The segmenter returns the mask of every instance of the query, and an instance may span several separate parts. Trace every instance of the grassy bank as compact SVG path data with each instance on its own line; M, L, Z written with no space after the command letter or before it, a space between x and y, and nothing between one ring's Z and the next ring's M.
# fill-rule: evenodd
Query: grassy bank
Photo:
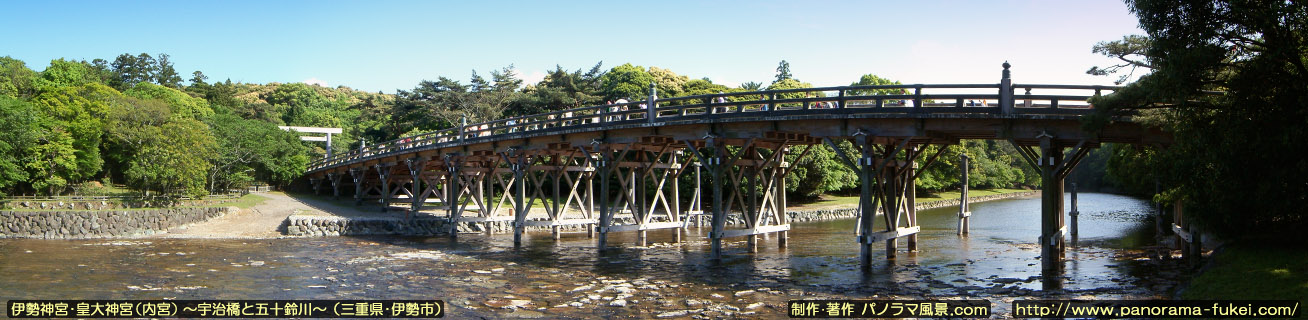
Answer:
M1212 266L1194 279L1181 296L1185 299L1234 299L1257 300L1296 300L1308 303L1308 248L1287 246L1279 247L1252 245L1246 244L1229 246L1213 257Z
M269 198L252 193L243 196L231 202L227 202L222 205L235 206L242 209L247 209L259 204L265 201L271 199Z
M788 203L788 210L805 210L822 208L845 207L856 207L859 200L859 196L846 196L824 195L819 200L808 203ZM960 198L961 193L958 191L949 191L929 195L923 194L918 194L915 203L923 203L935 201ZM969 197L976 197L1011 193L1033 191L1022 189L979 189L977 190L969 190Z

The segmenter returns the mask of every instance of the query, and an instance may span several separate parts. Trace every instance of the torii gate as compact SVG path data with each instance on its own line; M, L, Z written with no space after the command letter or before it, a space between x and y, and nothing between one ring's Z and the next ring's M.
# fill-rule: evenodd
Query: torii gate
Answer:
M277 126L281 129L289 131L304 133L312 133L325 134L325 136L302 136L299 138L303 141L322 141L326 143L326 153L324 158L330 158L332 155L332 145L331 141L332 134L340 134L344 131L340 128L311 127L289 126Z

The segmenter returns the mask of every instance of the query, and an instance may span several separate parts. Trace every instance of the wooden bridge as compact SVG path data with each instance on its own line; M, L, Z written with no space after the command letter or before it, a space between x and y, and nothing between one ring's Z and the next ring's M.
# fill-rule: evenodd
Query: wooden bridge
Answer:
M684 228L691 218L711 217L711 256L721 258L722 238L747 237L750 252L757 250L759 234L776 233L780 246L785 246L790 225L786 216L785 176L792 168L785 155L805 156L816 145L851 141L858 152L846 153L835 147L840 161L858 173L861 184L859 231L851 240L861 247L861 263L869 266L877 244L884 244L887 257L894 258L900 238L905 238L909 251L918 250L914 182L923 166L929 166L941 153L928 153L925 146L958 144L961 138L1009 140L1042 176L1042 259L1044 270L1060 270L1064 242L1063 179L1091 149L1105 142L1137 144L1165 144L1170 138L1155 128L1145 128L1123 115L1098 132L1085 132L1079 119L1094 109L1085 100L1117 88L1101 86L1012 84L1006 62L999 84L932 84L836 87L746 92L658 99L651 83L650 96L644 101L581 108L479 123L383 142L313 162L306 172L316 193L328 187L335 197L352 190L357 203L377 198L386 210L396 204L411 212L427 209L445 210L453 237L458 224L512 221L515 244L520 244L525 226L550 226L557 240L560 226L584 225L604 248L608 232L636 231L643 247L647 230ZM693 176L694 188L678 188L683 176ZM536 202L546 214L528 217ZM966 210L960 210L960 233L965 231ZM901 94L871 94L888 88ZM728 229L728 218L744 222Z

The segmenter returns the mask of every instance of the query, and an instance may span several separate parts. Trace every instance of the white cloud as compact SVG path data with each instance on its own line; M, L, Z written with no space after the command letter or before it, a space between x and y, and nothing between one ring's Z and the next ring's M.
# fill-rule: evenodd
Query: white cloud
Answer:
M545 72L537 71L530 71L532 72L521 73L517 73L516 76L519 79L523 81L523 85L534 85L542 81L546 74Z
M312 77L301 82L311 85L315 85L324 87L328 87L328 84L324 81L320 80L315 77Z

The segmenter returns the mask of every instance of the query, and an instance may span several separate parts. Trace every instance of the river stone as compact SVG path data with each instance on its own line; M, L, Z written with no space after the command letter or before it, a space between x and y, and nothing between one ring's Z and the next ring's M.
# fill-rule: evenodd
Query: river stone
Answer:
M626 307L628 303L626 300L622 299L617 299L612 301L609 305L609 306L618 307Z
M655 316L658 318L666 318L681 317L686 316L689 312L689 310L680 310L676 311L672 311L661 313Z

